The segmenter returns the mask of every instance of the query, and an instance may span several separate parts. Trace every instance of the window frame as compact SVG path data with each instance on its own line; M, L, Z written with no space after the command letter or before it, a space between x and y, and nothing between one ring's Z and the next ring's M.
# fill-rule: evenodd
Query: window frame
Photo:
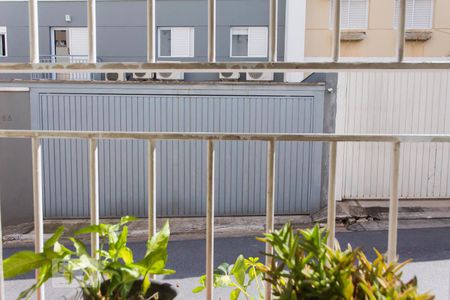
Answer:
M158 43L158 47L157 52L158 58L194 58L195 56L195 27L191 26L160 26L162 27L157 27ZM171 39L172 37L172 29L174 28L183 28L188 29L192 31L192 41L191 39L192 45L189 46L192 47L192 55L182 56L175 56L171 55L169 56L161 55L161 31L164 30L170 30L171 32ZM172 54L172 45L170 45L171 52Z
M366 15L365 26L363 27L354 28L348 27L344 27L342 23L343 18L341 17L340 22L341 20L340 29L343 31L353 31L364 30L364 31L369 29L370 9L370 0L364 0L366 3L366 9L365 11ZM334 7L334 3L336 3L332 0L329 1L330 4L329 7L329 30L333 29L333 25L334 23L333 21L334 17L333 13ZM342 11L342 1L344 0L341 0L341 13ZM353 1L351 0L346 0L349 1Z
M0 57L8 57L8 46L7 38L8 40L7 33L7 27L5 26L0 26L0 36L3 36L3 43L4 51L4 56L2 52L3 50L3 49L0 49Z
M428 0L432 3L431 4L430 23L428 27L424 28L412 27L408 27L408 11L406 11L405 28L406 31L423 30L429 30L433 29L434 22L435 6L435 0ZM397 8L397 4L399 8L399 0L394 0L394 14L393 27L394 29L398 29L399 25L399 12ZM406 5L407 7L408 1L413 1L415 2L417 0L406 0Z
M230 58L267 58L268 56L268 34L269 36L268 26L230 26L230 40L229 47L230 51L229 54ZM233 29L246 29L248 30L250 28L265 28L266 30L266 50L265 48L266 55L264 56L253 56L255 55L250 56L249 54L246 56L239 56L233 55ZM247 47L247 53L249 53L248 48L249 50L250 44L250 38ZM247 35L249 36L249 34L247 31Z

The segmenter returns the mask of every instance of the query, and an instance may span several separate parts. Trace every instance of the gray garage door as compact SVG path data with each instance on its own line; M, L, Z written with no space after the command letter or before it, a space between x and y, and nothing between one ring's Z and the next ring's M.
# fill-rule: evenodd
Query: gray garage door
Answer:
M289 133L322 132L323 122L323 98L315 96L265 96L213 95L147 95L38 93L39 127L45 130L92 130L188 132L232 132ZM265 211L266 169L266 142L218 142L216 157L216 214L221 216L230 215L263 215ZM158 143L157 182L157 212L159 216L199 216L205 214L206 170L205 143L194 141L187 142L166 141ZM146 143L138 141L101 141L99 145L100 211L103 217L114 217L128 214L138 216L146 216ZM45 140L43 144L44 198L45 218L88 217L88 150L86 141L70 140ZM281 214L308 213L317 210L320 205L322 143L282 142L277 145L276 192L276 213Z

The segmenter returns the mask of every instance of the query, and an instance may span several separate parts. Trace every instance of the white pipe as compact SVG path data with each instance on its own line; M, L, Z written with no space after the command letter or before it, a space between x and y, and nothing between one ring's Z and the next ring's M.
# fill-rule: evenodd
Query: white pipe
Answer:
M207 145L207 194L206 231L206 300L213 300L213 285L214 277L213 279L214 265L214 168L215 153L214 148L214 140L208 140Z
M96 63L97 61L97 55L96 34L96 0L88 0L87 3L88 7L87 11L88 21L88 63Z
M329 149L329 168L328 191L328 213L327 220L328 238L327 243L328 247L334 249L335 241L336 210L335 184L336 170L336 164L337 146L337 142L330 142Z
M216 0L208 0L208 62L215 62L216 60Z
M90 210L90 219L91 225L99 225L99 209L98 170L98 143L96 139L89 139L89 174ZM97 233L91 233L91 255L94 257L98 257L99 241L99 237Z
M28 0L29 24L29 45L30 59L30 63L35 63L35 64L39 63L39 35L38 12L38 0Z
M277 60L277 32L278 26L277 22L278 16L278 1L276 0L268 0L270 1L269 12L269 61L272 62L276 62Z
M341 0L334 0L333 15L333 19L334 23L333 28L333 50L332 57L334 62L338 62L339 61L340 53L340 34L341 36L340 27L340 16L341 4Z
M391 160L390 192L389 220L388 243L388 250L387 252L388 262L393 262L397 260L397 241L398 219L398 201L399 203L398 194L399 173L400 157L400 141L393 144Z
M402 62L404 59L405 36L406 20L406 0L400 0L399 15L398 33L397 42L398 47L397 48L397 58L398 62Z
M155 48L156 42L155 44L156 36L155 17L155 13L156 7L155 0L147 0L147 62L154 63L156 62L156 53Z
M148 163L147 167L148 183L147 181L148 187L148 235L149 239L156 234L156 141L152 140L148 140L148 150L147 157Z
M267 180L266 203L266 233L271 233L274 229L274 220L275 186L275 154L276 156L275 147L275 141L268 141L267 164ZM272 299L272 286L270 282L266 281L265 286L265 300L268 300ZM265 256L265 263L267 267L270 267L272 262L272 256ZM271 254L273 253L273 249L269 243L266 244L265 252Z
M44 239L43 234L43 205L42 182L42 152L41 139L34 137L36 138L32 138L32 169L33 191L34 224L35 242L35 252L40 254L43 250ZM36 296L38 300L45 300L44 284L36 292ZM35 271L37 281L39 277L39 270Z

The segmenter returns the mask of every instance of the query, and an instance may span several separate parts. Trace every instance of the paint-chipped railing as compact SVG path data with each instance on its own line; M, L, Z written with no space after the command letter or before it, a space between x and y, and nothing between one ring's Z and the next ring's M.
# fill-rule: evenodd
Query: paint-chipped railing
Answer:
M98 140L125 139L144 140L148 142L147 163L148 185L148 233L149 237L155 234L156 226L156 176L156 164L157 154L156 141L161 140L201 140L207 142L207 174L206 178L207 186L205 200L207 205L206 216L206 270L207 300L213 299L214 224L214 171L215 159L214 142L219 141L266 141L268 146L267 159L266 224L266 231L271 232L274 227L274 205L275 201L274 190L276 183L275 169L276 143L281 141L310 142L328 142L330 153L328 191L328 211L327 226L330 233L328 239L328 245L333 248L335 240L335 225L336 207L335 192L336 158L337 142L367 142L390 143L392 147L390 186L389 224L387 257L389 261L396 260L398 208L398 195L400 148L402 143L450 143L450 135L350 135L328 134L259 134L237 133L185 133L151 132L119 132L61 131L9 130L0 130L0 138L28 138L32 140L32 160L33 194L35 237L35 251L40 252L43 246L43 206L42 183L42 148L41 143L43 139L81 139L89 141L89 184L90 218L92 224L99 224L98 167ZM0 299L4 299L4 283L2 271L2 260L0 260ZM98 235L92 233L91 240L91 251L95 252L98 248ZM266 299L271 299L271 294L270 284L266 284ZM38 290L38 299L44 299L44 286ZM267 253L271 253L272 249L267 244L266 249ZM270 257L266 257L266 264L270 264Z

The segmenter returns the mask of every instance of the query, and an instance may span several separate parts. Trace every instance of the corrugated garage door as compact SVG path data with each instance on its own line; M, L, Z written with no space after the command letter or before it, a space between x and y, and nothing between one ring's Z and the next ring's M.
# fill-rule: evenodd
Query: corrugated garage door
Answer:
M76 94L39 93L39 128L45 130L84 130L198 132L289 132L293 133L310 132L322 132L323 122L323 97L228 96ZM216 156L216 215L263 215L265 210L266 170L266 142L218 142ZM157 183L157 212L159 216L199 216L205 214L206 171L205 142L185 142L165 141L158 144ZM101 141L99 145L100 211L102 217L114 217L128 214L138 216L146 216L146 143L139 141ZM51 218L88 216L88 154L87 142L75 140L45 140L43 146L44 217ZM280 214L290 214L307 213L319 209L321 177L322 147L321 143L305 143L287 142L278 144L276 178L276 211Z

